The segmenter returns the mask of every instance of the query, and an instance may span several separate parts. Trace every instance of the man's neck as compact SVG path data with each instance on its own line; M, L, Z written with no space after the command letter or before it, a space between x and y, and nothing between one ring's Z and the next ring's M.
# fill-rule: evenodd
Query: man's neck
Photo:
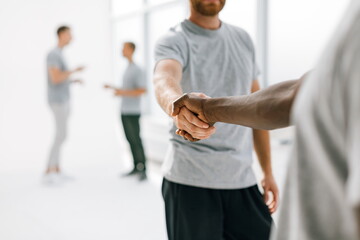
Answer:
M131 57L127 57L128 63L131 64L133 63L133 58Z
M221 22L218 15L212 16L205 16L198 13L193 10L192 11L189 20L199 26L206 29L213 30L219 29L221 25Z
M57 46L62 49L63 48L64 48L66 44L62 43L63 42L58 42L58 45Z

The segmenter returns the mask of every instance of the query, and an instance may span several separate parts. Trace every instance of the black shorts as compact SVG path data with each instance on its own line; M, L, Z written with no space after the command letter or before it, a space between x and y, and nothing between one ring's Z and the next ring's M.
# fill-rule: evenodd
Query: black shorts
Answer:
M163 179L162 192L165 204L167 231L169 240L265 240L269 239L272 222L272 218L260 192L256 185L245 189L225 190L209 189L189 186L176 183Z

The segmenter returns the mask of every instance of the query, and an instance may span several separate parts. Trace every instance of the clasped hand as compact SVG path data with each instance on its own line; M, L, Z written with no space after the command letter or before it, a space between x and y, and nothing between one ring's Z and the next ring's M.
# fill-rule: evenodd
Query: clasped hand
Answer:
M212 135L216 132L216 128L214 127L214 123L210 123L206 118L203 109L204 100L210 97L202 93L188 93L190 94L185 94L176 100L172 104L172 115L174 119L175 124L177 127L176 134L177 134L192 142L193 142L209 138Z

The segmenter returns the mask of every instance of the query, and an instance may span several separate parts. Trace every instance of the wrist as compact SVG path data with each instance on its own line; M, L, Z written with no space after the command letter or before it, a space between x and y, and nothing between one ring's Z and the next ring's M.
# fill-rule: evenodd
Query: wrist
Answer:
M216 111L214 111L214 107L213 109L216 100L215 99L207 98L206 99L202 99L202 108L205 119L210 123L214 123L217 122L216 117Z
M268 170L263 172L265 178L273 178L273 175L272 170Z
M175 118L172 115L173 109L173 105L174 101L175 101L183 95L184 94L175 94L170 97L169 98L168 105L167 103L166 109L167 113L169 116Z

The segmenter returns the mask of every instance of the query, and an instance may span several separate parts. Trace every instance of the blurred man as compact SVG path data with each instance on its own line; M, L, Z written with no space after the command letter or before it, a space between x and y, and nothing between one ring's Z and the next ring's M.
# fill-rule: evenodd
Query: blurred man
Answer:
M278 189L272 174L269 136L267 131L220 123L215 127L200 120L186 108L182 108L178 115L174 117L174 124L171 131L171 146L164 163L163 194L165 205L168 236L170 240L208 240L239 239L262 240L268 239L272 222L271 214L277 209ZM185 92L200 91L209 96L220 96L243 95L259 90L258 77L259 72L256 65L254 46L248 34L240 28L221 22L218 15L225 4L225 0L191 0L191 17L170 30L167 35L157 42L155 53L156 64L154 76L155 91L159 103L167 114L171 115L172 102ZM263 186L265 191L264 196L260 193L252 166L252 155L253 145L264 173ZM194 139L205 139L212 135L208 140L191 143L175 134L176 127L192 135Z
M61 173L60 168L60 152L67 135L67 128L70 108L69 104L70 96L69 88L71 83L83 83L79 80L70 80L69 78L72 74L83 70L83 67L79 67L74 70L69 70L62 53L64 47L65 47L71 42L72 36L70 28L66 26L62 26L57 29L58 43L57 47L50 51L47 56L46 63L47 61L48 95L48 101L54 116L56 129L55 138L51 149L46 172L44 179L44 183L56 183L62 180L70 178Z
M133 58L136 46L133 42L126 42L123 46L122 55L127 59L129 64L123 76L122 88L118 88L107 85L103 87L113 89L115 96L122 97L121 108L121 118L126 138L129 144L132 153L134 166L132 170L124 176L138 175L140 181L146 180L146 159L142 142L140 135L141 98L141 97L146 91L146 80L140 67L134 63Z
M198 98L198 94L187 94L175 101L173 107L173 116L177 115L185 107L194 113L205 122L224 122L262 129L274 129L288 126L290 122L291 110L293 123L296 127L295 141L287 178L283 203L280 212L278 228L273 233L273 240L353 240L360 239L360 93L360 1L353 0L343 21L315 70L300 80L284 82L247 96L207 99ZM179 130L180 135L192 140L192 136L183 131Z

